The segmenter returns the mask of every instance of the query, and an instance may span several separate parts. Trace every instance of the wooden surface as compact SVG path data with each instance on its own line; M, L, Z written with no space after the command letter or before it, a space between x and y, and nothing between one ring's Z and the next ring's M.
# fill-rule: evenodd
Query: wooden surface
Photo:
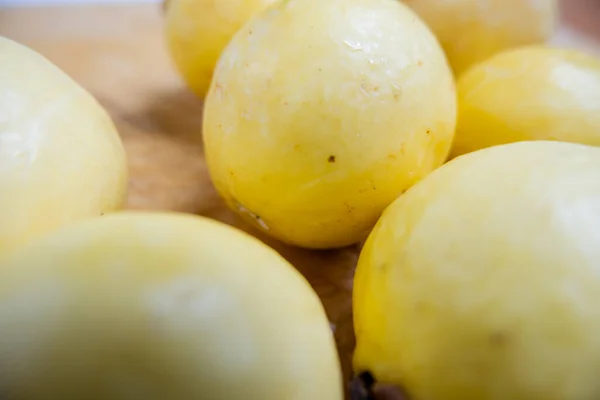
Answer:
M129 156L130 180L128 208L151 210L176 210L209 216L257 234L227 210L211 185L204 162L201 141L202 103L186 89L171 65L163 38L160 5L149 4L126 6L95 6L13 9L0 10L0 35L14 39L42 53L94 94L111 114L122 136ZM351 292L353 272L358 252L357 246L336 251L314 252L285 246L267 238L260 237L291 261L309 280L321 297L331 321L346 374L350 376L349 362L354 343L351 318ZM568 46L582 48L600 55L600 0L566 0L563 8L564 24L553 42ZM573 27L580 27L576 33Z

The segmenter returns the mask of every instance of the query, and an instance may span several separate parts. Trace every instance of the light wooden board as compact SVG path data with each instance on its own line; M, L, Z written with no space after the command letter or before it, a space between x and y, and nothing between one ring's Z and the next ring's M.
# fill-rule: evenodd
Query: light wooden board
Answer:
M161 8L155 4L123 6L77 6L46 8L17 8L0 10L0 35L14 39L42 53L94 94L111 114L123 138L129 157L130 178L128 208L151 210L174 210L200 214L226 222L257 235L289 259L308 279L320 296L325 306L334 330L346 375L350 376L350 358L354 344L351 310L352 277L358 253L357 247L333 251L314 252L285 246L258 234L227 210L212 186L205 167L201 142L202 103L187 90L172 67L163 38ZM566 23L555 38L554 43L586 49L600 55L600 12L590 12L600 9L600 3L594 0L568 0L565 16ZM574 24L584 27L586 36L567 27Z

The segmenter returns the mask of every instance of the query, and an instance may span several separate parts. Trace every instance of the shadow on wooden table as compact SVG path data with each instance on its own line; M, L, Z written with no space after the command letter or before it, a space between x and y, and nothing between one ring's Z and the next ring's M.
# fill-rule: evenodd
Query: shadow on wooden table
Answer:
M155 94L147 105L143 109L131 114L121 115L121 119L144 132L160 133L162 135L187 141L202 146L202 141L203 101L197 97L190 91L183 87L178 87L171 90Z
M129 171L129 195L127 208L150 210L169 210L192 213L198 213L212 204L215 198L205 165L201 143L201 131L202 103L185 91L181 90L153 96L148 104L134 111L122 109L105 98L98 99L110 113L120 133L128 155Z

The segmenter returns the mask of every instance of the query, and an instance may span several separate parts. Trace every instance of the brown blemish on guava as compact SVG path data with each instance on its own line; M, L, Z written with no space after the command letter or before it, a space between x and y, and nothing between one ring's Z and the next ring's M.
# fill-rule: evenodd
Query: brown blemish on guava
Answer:
M388 263L381 263L378 268L380 271L384 271L388 269L389 265Z
M345 201L344 205L346 209L347 213L352 213L354 211L354 207L348 203L346 202Z
M328 162L331 163L335 163L336 161L336 156L334 155L330 155L328 158Z

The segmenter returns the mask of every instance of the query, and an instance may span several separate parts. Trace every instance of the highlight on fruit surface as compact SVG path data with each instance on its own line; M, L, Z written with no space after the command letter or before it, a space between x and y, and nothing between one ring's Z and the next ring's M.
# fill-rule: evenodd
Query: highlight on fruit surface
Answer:
M459 115L457 131L452 152L453 156L500 144L528 140L555 140L600 146L600 59L578 50L539 46L529 46L502 52L470 68L458 81Z
M190 89L198 96L204 97L209 87L215 65L221 53L238 29L255 14L277 0L164 0L163 5L165 16L165 30L168 49L175 66Z
M0 38L0 256L63 225L119 209L125 203L127 184L126 155L120 138L112 121L107 113L89 93L43 56L29 48L6 38Z
M340 366L334 339L321 302L307 281L281 256L258 240L241 231L210 219L183 214L129 212L118 213L72 225L18 250L0 263L0 378L3 393L10 393L12 399L46 400L50 392L55 399L117 400L211 399L218 400L343 399Z
M430 30L408 7L395 0L290 0L278 3L255 17L239 31L223 53L216 70L204 110L204 141L207 164L215 186L230 207L258 229L287 243L309 248L329 248L349 245L364 239L385 207L401 193L446 160L453 138L456 120L456 99L453 77L443 52Z
M357 373L368 371L377 382L404 387L412 400L506 399L525 400L563 400L594 399L600 397L600 385L595 368L600 362L600 239L597 228L600 223L600 149L592 146L552 141L530 141L497 146L471 153L452 160L415 185L388 207L369 237L361 253L355 277L353 299L354 319L357 342L354 364Z
M460 74L473 64L482 61L496 53L510 48L546 42L553 34L556 28L559 13L558 0L402 0L415 10L431 28L440 41L456 74Z

